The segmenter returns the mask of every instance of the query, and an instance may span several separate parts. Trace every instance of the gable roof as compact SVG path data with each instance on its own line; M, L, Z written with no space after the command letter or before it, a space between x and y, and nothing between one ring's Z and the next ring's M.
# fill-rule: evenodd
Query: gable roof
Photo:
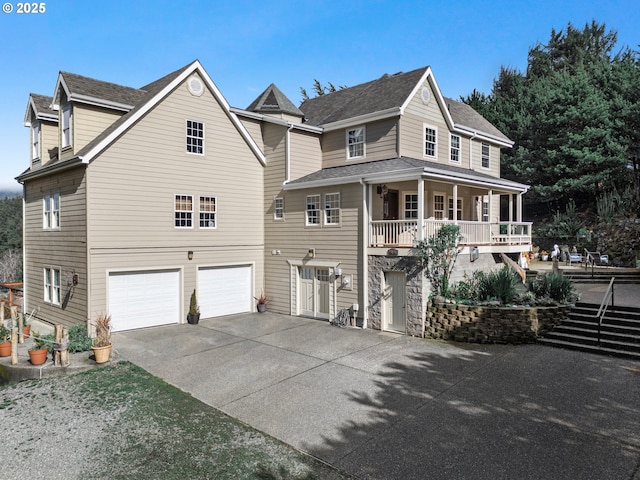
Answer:
M435 97L451 130L458 130L467 134L483 136L506 146L511 146L513 142L471 107L463 103L442 96L430 67L426 66L406 73L400 72L392 75L386 74L375 80L306 100L299 106L305 115L305 123L317 126L326 126L337 123L341 126L352 119L354 123L370 118L377 113L381 119L386 116L402 115L408 104L421 86L428 81L435 93Z
M31 125L32 120L44 120L52 122L58 122L58 112L51 108L52 101L52 97L33 93L30 93L24 120L24 125L27 126ZM34 118L32 117L31 112L33 112Z
M300 117L304 117L304 113L287 98L273 82L246 108L247 111L267 114L282 113Z
M60 71L58 77L58 79L54 93L53 100L55 107L59 106L61 90L64 90L68 99L72 101L102 106L127 111L134 107L146 94L145 89L138 89L109 82L102 81L72 73Z
M516 192L526 192L530 186L461 167L408 157L398 157L390 159L358 163L325 168L291 181L284 186L285 190L299 189L360 182L362 180L368 182L418 179L421 175L425 178L435 178L469 184L494 187Z
M378 79L306 100L299 106L305 115L305 122L313 125L319 126L394 108L400 108L430 67L424 67L406 73L386 74Z
M242 123L231 110L229 105L197 59L195 61L137 90L143 93L134 106L79 151L71 158L48 163L36 170L27 170L17 177L18 182L53 171L81 164L88 164L137 122L191 75L195 73L199 74L228 117L259 161L266 166L266 158ZM58 81L57 89L60 84Z

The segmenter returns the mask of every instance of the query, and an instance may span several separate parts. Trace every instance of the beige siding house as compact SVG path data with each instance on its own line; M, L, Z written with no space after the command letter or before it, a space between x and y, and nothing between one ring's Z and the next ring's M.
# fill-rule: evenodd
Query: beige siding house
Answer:
M499 152L513 143L468 106L443 97L429 67L392 75L311 99L297 107L272 83L245 109L231 108L198 61L141 88L130 88L61 71L52 97L31 95L24 123L32 129L31 166L18 178L25 191L25 292L27 309L40 309L38 315L44 321L71 324L83 322L103 312L111 313L116 331L185 321L191 293L196 290L203 318L255 311L254 297L264 288L272 311L327 320L346 308L358 325L421 336L429 290L412 247L448 223L458 224L464 237L459 262L470 264L471 255L485 257L482 266L492 262L494 253L516 254L531 247L530 224L521 219L522 197L528 186L500 178Z

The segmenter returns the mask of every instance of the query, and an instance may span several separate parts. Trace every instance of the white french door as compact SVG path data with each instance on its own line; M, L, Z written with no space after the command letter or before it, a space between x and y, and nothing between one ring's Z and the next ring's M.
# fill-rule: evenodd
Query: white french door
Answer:
M299 310L301 315L309 316L317 318L329 318L330 281L329 270L325 268L304 267L300 267L299 272Z

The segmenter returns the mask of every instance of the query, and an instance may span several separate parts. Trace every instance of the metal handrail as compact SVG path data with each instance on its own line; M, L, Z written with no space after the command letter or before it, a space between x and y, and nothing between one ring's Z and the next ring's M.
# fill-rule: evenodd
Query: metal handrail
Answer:
M585 270L587 270L590 263L592 270L591 275L592 279L594 277L595 261L595 256L593 255L598 255L599 258L600 256L600 252L592 252L588 251L585 247L584 251L585 253Z
M603 318L606 313L607 308L609 304L609 300L611 300L611 306L614 306L614 283L615 277L612 277L606 292L601 303L596 317L598 320L598 347L601 343L601 330Z

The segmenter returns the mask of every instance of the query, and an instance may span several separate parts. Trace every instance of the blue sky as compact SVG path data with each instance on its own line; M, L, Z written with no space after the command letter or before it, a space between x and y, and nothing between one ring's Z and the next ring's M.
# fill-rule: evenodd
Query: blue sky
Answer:
M488 94L502 65L525 69L529 47L548 40L552 28L564 30L569 22L580 28L593 19L618 32L618 47L629 46L637 50L640 43L640 1L634 0L586 2L582 0L494 1L434 0L396 1L250 0L182 0L90 1L52 0L44 2L45 13L17 14L18 2L9 2L14 12L0 14L0 36L2 72L0 79L0 188L21 188L13 179L29 165L29 133L23 122L29 92L52 95L58 72L62 70L138 88L198 58L231 105L245 109L272 81L297 105L300 101L300 86L310 89L315 77L324 83L352 86L383 75L430 65L444 95L456 98L470 93L474 88Z

